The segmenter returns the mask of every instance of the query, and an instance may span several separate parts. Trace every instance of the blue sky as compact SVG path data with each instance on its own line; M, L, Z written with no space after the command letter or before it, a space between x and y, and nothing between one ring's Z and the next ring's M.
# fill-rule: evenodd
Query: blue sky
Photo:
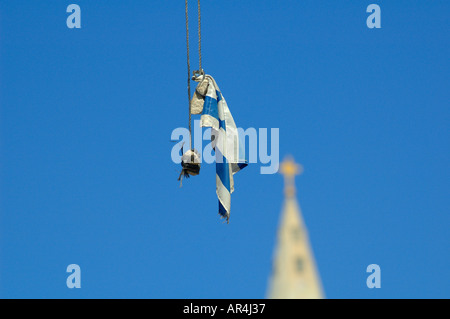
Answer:
M0 0L0 298L264 298L283 197L281 175L259 175L260 164L252 164L236 176L230 224L224 225L217 214L214 165L203 165L201 175L178 185L179 166L171 162L171 130L187 124L185 24L183 1L73 1L81 6L81 29L67 29L66 22L68 1L26 1ZM216 79L239 127L280 128L280 158L292 154L304 167L304 174L297 178L298 195L327 298L450 298L449 175L449 1L247 1L202 1L203 68ZM82 289L66 288L66 266L74 262L82 268ZM366 266L373 263L381 265L382 289L366 288ZM366 7L373 2L381 5L381 29L366 28ZM192 69L196 69L196 4L190 1Z

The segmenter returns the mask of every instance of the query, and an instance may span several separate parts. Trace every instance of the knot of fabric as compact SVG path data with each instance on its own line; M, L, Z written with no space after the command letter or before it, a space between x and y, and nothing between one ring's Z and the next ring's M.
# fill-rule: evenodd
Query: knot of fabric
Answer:
M194 81L199 82L194 93L190 103L191 103L191 114L201 114L203 111L204 100L208 90L209 82L204 75L200 75L198 76L194 76L193 79Z

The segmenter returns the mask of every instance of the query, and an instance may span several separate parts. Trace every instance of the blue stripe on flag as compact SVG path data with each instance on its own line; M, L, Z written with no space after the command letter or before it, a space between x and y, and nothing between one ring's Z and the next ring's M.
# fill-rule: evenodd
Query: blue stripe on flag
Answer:
M226 130L226 124L225 119L223 120L222 121L219 117L219 128L223 128L224 130L225 132ZM221 92L216 90L217 102L218 104L223 98L221 94Z
M230 192L230 173L229 168L230 170L229 164L227 158L223 156L223 155L217 147L215 148L216 156L216 173L222 182L222 183L226 189ZM223 159L221 160L222 164L218 159Z
M222 157L222 159L223 163L218 163L216 160L216 173L219 177L222 182L222 183L226 189L230 192L230 177L229 166L228 162L225 157Z
M218 103L221 99L222 101L222 97L221 92L216 90L217 100Z
M218 104L217 100L209 96L206 96L204 101L204 105L202 114L209 115L219 120L218 111Z
M222 217L226 218L227 216L227 212L226 210L221 203L219 199L219 213Z
M219 118L219 128L223 128L224 131L226 131L226 124L225 120L220 120Z

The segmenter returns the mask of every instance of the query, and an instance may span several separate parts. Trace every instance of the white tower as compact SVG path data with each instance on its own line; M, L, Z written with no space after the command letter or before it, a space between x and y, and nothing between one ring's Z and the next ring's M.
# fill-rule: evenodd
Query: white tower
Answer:
M309 242L308 234L302 218L301 211L295 196L295 188L294 181L295 175L301 174L302 168L291 159L286 159L281 166L280 173L284 175L285 183L285 197L283 210L277 236L277 243L274 256L272 273L269 284L268 293L268 298L275 299L317 299L324 298L323 290Z

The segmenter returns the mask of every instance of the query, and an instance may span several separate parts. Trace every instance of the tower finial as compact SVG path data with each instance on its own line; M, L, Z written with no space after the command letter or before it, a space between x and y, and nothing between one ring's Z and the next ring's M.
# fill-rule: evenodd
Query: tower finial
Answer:
M289 156L281 163L280 172L284 177L285 185L285 194L287 197L291 197L295 195L295 176L301 174L303 171L303 167L295 162L292 156Z

